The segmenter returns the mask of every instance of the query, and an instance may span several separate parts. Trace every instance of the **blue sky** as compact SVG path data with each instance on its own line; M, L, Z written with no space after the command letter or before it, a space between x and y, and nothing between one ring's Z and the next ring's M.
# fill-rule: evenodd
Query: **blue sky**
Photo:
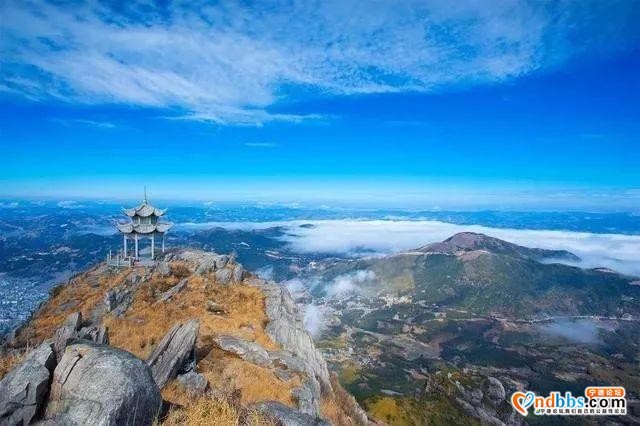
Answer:
M640 40L640 3L635 1L589 2L441 2L342 1L234 2L75 2L68 4L4 0L0 5L2 17L0 44L0 154L5 161L0 176L0 197L133 197L145 183L159 198L327 203L401 207L634 210L640 205Z

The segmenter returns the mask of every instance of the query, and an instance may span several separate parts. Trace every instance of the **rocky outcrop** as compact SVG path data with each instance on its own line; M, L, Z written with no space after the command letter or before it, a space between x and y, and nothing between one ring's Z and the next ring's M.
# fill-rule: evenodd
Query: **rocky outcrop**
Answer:
M147 360L147 363L151 369L153 377L158 386L161 388L170 380L174 378L182 371L186 372L195 366L195 353L194 349L200 323L196 320L191 320L184 324L177 324L173 327L169 331L158 344Z
M161 406L160 392L146 364L128 352L108 346L91 343L78 343L68 347L54 371L50 393L43 424L100 425L151 425L155 421Z
M129 308L132 302L133 302L134 288L124 285L106 292L104 298L104 302L105 310L108 314L110 312L115 316L121 317Z
M283 426L330 426L330 424L324 420L316 416L310 415L291 408L279 402L271 401L267 401L254 404L250 407L276 422L276 424Z
M163 303L168 301L172 298L177 294L186 288L188 282L186 278L181 280L177 284L162 294L158 300L158 303Z
M485 386L485 394L487 398L489 403L495 407L497 407L504 402L506 397L506 393L505 389L503 385L497 378L493 377L488 377Z
M262 288L265 295L265 307L267 316L269 320L266 330L270 337L276 342L281 345L283 349L290 352L299 358L304 360L306 368L311 377L321 386L327 390L331 389L329 374L326 363L321 353L317 350L313 341L303 324L294 301L286 288L266 283Z
M268 351L256 343L230 336L220 336L216 340L219 347L257 365L270 366L281 380L289 380L294 373L303 375L302 385L294 390L293 395L301 412L317 416L320 411L320 401L322 392L330 393L332 389L326 363L321 353L317 350L311 337L304 327L295 303L286 288L272 284L260 279L253 278L244 281L248 285L260 286L265 296L265 310L269 320L266 329L267 334L282 347L282 351Z
M170 275L171 274L171 270L168 262L164 261L160 261L157 265L155 271L161 276L165 277Z
M38 413L42 410L49 387L49 382L55 366L56 359L52 343L44 343L28 354L24 361L5 376L0 383L0 425L28 425Z
M226 285L233 282L238 283L242 281L248 274L240 264L235 262L234 258L230 256L191 250L184 250L175 255L176 259L188 262L192 267L192 271L200 275L204 275L213 273L218 284Z
M245 360L254 364L267 367L271 365L271 360L267 351L260 345L254 342L247 341L233 336L218 336L215 340L220 349L234 354Z
M453 379L451 373L445 374L438 372L429 376L424 389L425 394L432 393L443 395L448 395L453 403L469 416L479 420L482 424L499 426L506 425L519 425L524 424L520 416L514 416L514 412L506 400L506 391L499 379L490 376L488 377L469 371L465 375L464 385L458 380Z
M108 331L105 326L82 327L83 320L80 312L76 312L68 316L63 325L56 330L54 337L54 351L58 360L61 358L68 344L78 339L88 340L100 344L109 344Z

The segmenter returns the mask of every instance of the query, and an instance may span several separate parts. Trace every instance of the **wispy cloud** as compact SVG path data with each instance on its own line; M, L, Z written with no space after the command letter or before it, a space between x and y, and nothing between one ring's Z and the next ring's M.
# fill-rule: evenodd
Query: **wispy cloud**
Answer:
M77 125L95 127L105 129L113 129L117 127L117 125L111 122L105 121L101 121L85 119L53 119L51 120L64 125Z
M243 144L245 145L243 146L254 148L273 148L278 146L278 144L269 142L248 142Z
M0 6L2 21L0 91L37 100L57 99L66 102L90 104L113 103L169 108L175 117L226 124L259 125L270 120L299 121L316 117L272 112L272 106L300 90L324 94L348 94L408 91L429 91L451 85L499 82L555 65L587 49L606 45L606 41L619 41L634 19L625 20L636 2L526 2L506 1L478 2L368 1L346 0L277 2L267 7L231 2L211 4L198 1L154 4L146 1L117 2L115 7L98 2L70 3L6 0Z

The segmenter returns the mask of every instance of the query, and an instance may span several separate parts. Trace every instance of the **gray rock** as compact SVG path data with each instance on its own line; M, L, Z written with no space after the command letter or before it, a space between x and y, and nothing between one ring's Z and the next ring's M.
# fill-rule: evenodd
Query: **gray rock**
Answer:
M468 394L467 396L469 401L472 405L477 406L481 404L484 395L482 391L481 390L477 388L473 388Z
M205 307L207 311L216 314L225 314L227 313L225 308L224 308L220 305L210 300L207 300L206 303Z
M305 361L286 352L282 351L271 351L269 355L273 363L279 366L283 367L288 370L299 373L305 373L308 369Z
M282 426L330 426L330 424L321 418L304 413L289 407L279 402L273 401L266 401L251 405L250 408L255 410L272 419Z
M214 259L216 269L220 269L226 267L228 262L229 262L230 257L227 255L216 255Z
M67 317L65 321L64 326L68 327L74 330L78 330L81 328L82 324L82 315L80 312L76 312L71 314Z
M159 389L154 381L148 366L130 353L113 347L91 343L81 343L69 346L55 370L44 420L44 424L85 425L152 425L161 409L161 397Z
M280 286L267 284L262 287L265 298L265 309L269 322L266 328L268 335L284 349L305 362L307 374L312 380L316 380L320 386L313 386L314 389L322 389L322 391L332 391L326 362L315 346L313 340L304 327L296 306L287 289ZM316 400L320 399L318 394Z
M302 412L311 415L315 415L319 412L320 400L319 401L320 394L320 390L318 382L316 380L308 379L303 382L301 386L293 390L292 394L297 401L298 410Z
M164 261L159 261L156 267L156 272L160 275L164 277L168 276L171 274L171 270L169 265L168 262Z
M131 273L126 277L125 283L129 285L136 285L142 282L146 281L147 277L146 274L146 270L142 269L133 269Z
M84 327L77 332L77 337L81 339L89 340L96 343L101 344L109 344L108 329L104 326L99 326L97 327Z
M215 339L215 341L222 350L232 353L245 360L254 364L262 366L271 366L271 361L268 352L260 345L254 342L250 342L233 336L220 336Z
M215 278L217 283L222 285L226 285L230 283L232 279L232 270L227 268L222 268L224 269L220 269L215 272Z
M190 371L188 372L177 376L177 380L180 385L192 396L197 396L201 395L207 390L208 382L204 375L197 373L194 371Z
M157 384L161 388L170 380L176 377L180 371L186 371L185 366L189 362L194 363L195 353L194 348L199 328L199 322L196 320L191 320L184 324L177 324L166 334L153 351L147 360L147 364L150 366L153 377Z
M82 321L82 316L80 312L76 312L69 315L62 326L55 331L54 338L54 350L56 354L56 358L59 360L68 344L74 339L78 338L78 331L80 328Z
M241 264L237 264L233 267L232 274L232 280L237 283L242 282L243 278L245 277L246 273L244 269Z
M217 262L218 255L214 253L210 253L192 250L183 250L176 255L177 259L185 261L189 264L192 271L200 275L205 275L218 269Z
M0 382L0 425L28 425L43 407L45 396L48 390L50 378L55 367L56 360L52 342L42 344L27 355L23 362L8 373Z
M62 356L66 347L70 344L80 339L91 341L100 344L109 344L108 329L104 326L97 326L80 328L82 321L81 313L77 312L70 315L62 326L56 330L54 337L54 350L58 361Z
M286 382L294 378L295 377L292 373L287 370L284 370L278 368L274 370L274 373L278 379L284 382Z
M499 406L506 398L506 392L504 387L502 383L497 378L493 377L488 377L485 386L485 393L487 398L491 404L495 407Z
M106 312L110 312L114 315L120 317L128 310L133 301L134 289L130 286L124 285L106 292L104 297L104 301Z
M178 284L177 284L161 295L157 303L166 302L168 301L185 288L186 288L187 284L188 283L186 278L183 278L185 279L180 280Z

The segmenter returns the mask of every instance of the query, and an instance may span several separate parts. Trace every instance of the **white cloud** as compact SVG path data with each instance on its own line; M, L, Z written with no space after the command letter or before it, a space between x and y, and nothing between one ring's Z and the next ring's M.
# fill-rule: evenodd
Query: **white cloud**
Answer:
M77 209L85 207L84 205L80 204L73 200L64 200L57 203L57 206L61 208L70 209Z
M365 270L359 270L352 273L340 275L336 277L329 283L324 286L327 297L339 297L351 293L357 292L360 285L375 278L375 274L371 271Z
M308 304L300 307L303 311L303 323L307 331L314 337L318 337L326 327L326 316L328 312L328 308L324 305Z
M346 0L277 2L269 7L239 3L172 2L167 6L144 1L120 2L117 8L94 2L53 3L6 0L0 6L3 27L0 90L36 100L53 98L76 103L119 103L172 109L177 117L228 124L258 125L271 120L300 121L318 116L277 113L268 109L298 88L318 93L345 94L402 91L427 91L453 84L498 82L556 64L611 37L625 35L625 3L601 6L594 2L518 2L510 1L474 2L424 1Z
M492 228L478 225L460 225L436 221L418 220L358 220L343 219L339 220L293 221L255 223L243 222L239 223L223 222L200 224L191 224L190 229L208 228L216 225L236 229L263 229L275 226L284 226L290 228L290 234L285 238L293 250L302 253L336 253L359 256L366 252L370 253L388 254L412 249L434 242L441 241L456 233L466 231L477 232L525 246L571 251L583 259L579 266L588 268L595 267L607 267L621 272L640 276L640 235L608 234L598 234L583 232ZM303 224L313 224L313 227L299 227Z

